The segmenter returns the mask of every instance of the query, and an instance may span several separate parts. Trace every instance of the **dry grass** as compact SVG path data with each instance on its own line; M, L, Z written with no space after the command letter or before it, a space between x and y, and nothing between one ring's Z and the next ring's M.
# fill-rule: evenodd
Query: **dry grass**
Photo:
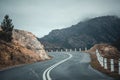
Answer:
M26 64L35 62L40 61L41 61L41 56L40 58L39 54L37 54L34 52L22 46L17 43L13 43L12 41L12 43L8 43L1 40L0 41L0 69L7 68L8 67L17 65L22 64Z
M104 73L110 76L115 78L116 80L120 80L120 75L118 73L118 60L120 57L119 51L114 47L110 45L106 44L98 44L96 45L89 50L88 49L88 53L90 53L91 59L91 66L96 69L103 73ZM103 53L101 55L104 57L108 58L108 63L107 62L108 66L108 69L105 69L102 67L101 66L99 63L95 54L96 49L98 49L100 53ZM113 72L110 71L110 65L109 67L110 63L110 62L109 58L110 60L111 58L116 60L115 63L116 67L115 65L115 71Z
M118 69L114 72L110 72L110 70L109 69L105 69L102 67L101 66L97 60L97 58L95 54L94 53L90 53L91 57L91 66L95 69L110 76L113 77L118 80L120 79L120 76L117 71Z
M118 60L120 57L120 52L117 50L118 49L108 44L97 44L95 45L91 48L91 49L87 51L91 56L91 66L97 70L99 70L99 71L108 75L115 78L116 80L120 80L120 75L118 73ZM96 52L96 49L98 49L101 55L102 56L106 58L107 58L108 64L107 62L108 68L109 69L105 69L102 67L101 66L97 59L95 52ZM115 71L113 72L110 71L110 59L114 59L115 64L114 62L115 66L113 67L115 67Z
M100 54L104 57L111 59L119 59L120 57L120 52L117 50L118 49L108 44L97 44L93 46L89 51L90 53L94 53L96 50L97 49L98 49Z

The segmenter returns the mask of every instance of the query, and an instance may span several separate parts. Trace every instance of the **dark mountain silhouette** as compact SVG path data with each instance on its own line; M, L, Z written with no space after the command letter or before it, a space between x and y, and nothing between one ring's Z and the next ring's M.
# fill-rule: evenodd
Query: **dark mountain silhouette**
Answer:
M119 18L116 16L101 16L103 17L99 17L93 18L92 19L85 21L77 23L79 24L73 25L70 27L62 29L57 29L52 31L47 35L42 38L38 39L40 40L42 44L44 44L46 49L49 48L77 48L81 47L82 48L86 47L90 48L91 47L95 44L102 43L113 43L120 38L120 18Z

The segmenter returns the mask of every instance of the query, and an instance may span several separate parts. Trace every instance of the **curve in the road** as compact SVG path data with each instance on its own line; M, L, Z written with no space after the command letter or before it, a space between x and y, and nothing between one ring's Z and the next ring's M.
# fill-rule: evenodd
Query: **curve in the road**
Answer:
M63 63L72 58L72 55L70 54L66 54L70 56L69 57L57 63L46 69L43 73L43 80L52 80L52 77L51 79L50 74L51 70L52 70L59 65Z

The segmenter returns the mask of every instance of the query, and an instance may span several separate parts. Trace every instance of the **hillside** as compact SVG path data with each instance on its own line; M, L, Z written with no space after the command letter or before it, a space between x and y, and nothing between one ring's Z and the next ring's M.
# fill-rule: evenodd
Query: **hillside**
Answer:
M87 52L91 53L95 53L96 51L96 49L98 49L102 56L105 57L113 59L119 59L120 57L120 53L117 48L109 44L95 44L94 46L90 48Z
M45 51L43 46L32 33L26 31L20 30L13 30L13 38L12 42L6 42L0 39L0 69L15 65L30 63L31 63L44 60L46 59L50 59L50 58Z
M120 37L119 35L120 33L120 18L119 18L115 16L101 16L103 17L98 17L91 19L90 19L86 21L80 22L77 24L67 28L54 30L52 31L47 35L42 38L38 39L40 40L42 44L44 44L46 49L49 48L77 48L81 47L82 48L86 47L90 48L91 47L95 44L102 43L113 43L117 41Z
M120 52L120 37L119 39L115 41L112 45L115 46Z
M119 80L120 79L120 75L118 73L119 69L118 71L118 61L120 57L120 53L117 49L117 48L109 44L95 44L94 46L87 51L87 53L89 53L91 57L91 63L90 63L93 68L97 70L110 76L115 78L115 80ZM107 58L107 63L108 69L103 69L105 68L101 66L98 60L95 51L96 53L96 49L98 49L101 56L105 58ZM110 67L111 67L110 63L111 65L110 60L110 59L114 59L114 65L115 71L111 72Z

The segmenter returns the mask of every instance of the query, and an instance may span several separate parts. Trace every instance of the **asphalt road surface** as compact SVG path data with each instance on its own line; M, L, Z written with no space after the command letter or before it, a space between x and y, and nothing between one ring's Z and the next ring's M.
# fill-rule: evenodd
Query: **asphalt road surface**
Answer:
M89 54L80 52L49 52L48 54L54 57L50 60L45 61L41 62L33 63L35 64L30 64L9 69L2 71L0 71L0 80L114 80L113 78L109 77L106 75L92 68L89 63L90 63L90 59L91 61Z

